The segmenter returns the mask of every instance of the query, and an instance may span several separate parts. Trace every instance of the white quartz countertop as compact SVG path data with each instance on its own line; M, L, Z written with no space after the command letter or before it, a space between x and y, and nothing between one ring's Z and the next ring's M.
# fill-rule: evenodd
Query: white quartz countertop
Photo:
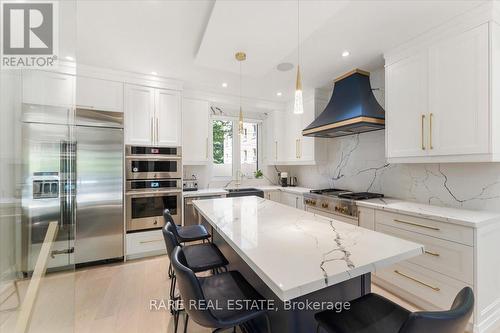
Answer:
M201 196L220 195L224 195L228 193L229 192L225 190L220 188L215 188L211 189L201 189L194 191L184 191L183 193L183 197L194 197Z
M226 198L193 201L196 208L224 239L258 275L280 299L285 300L296 298L369 272L373 272L382 267L422 254L423 249L421 245L370 230L334 220L258 197L248 197Z
M241 188L255 188L264 191L281 191L301 195L305 193L309 193L311 189L302 187L283 187L275 185L260 185L254 186L248 185L250 186L241 186ZM206 196L215 195L228 194L227 189L219 188L215 188L211 189L200 189L196 191L183 191L183 197L187 197Z
M486 225L492 223L500 222L500 214L495 212L479 211L454 208L435 206L426 204L410 202L397 199L387 198L381 198L359 201L355 202L358 206L371 208L399 213L413 216L426 218L445 222L473 227L477 227Z
M291 186L285 187L273 185L268 185L266 186L258 186L254 187L264 191L281 191L290 193L299 194L309 193L311 189L310 188L300 187L296 186L292 187Z

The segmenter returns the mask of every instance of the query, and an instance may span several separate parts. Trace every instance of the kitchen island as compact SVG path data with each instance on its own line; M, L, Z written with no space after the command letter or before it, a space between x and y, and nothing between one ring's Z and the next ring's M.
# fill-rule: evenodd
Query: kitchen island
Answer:
M302 307L308 302L341 302L350 301L370 291L370 273L387 266L423 253L423 246L401 239L327 218L261 198L247 197L214 199L194 201L194 205L212 229L215 242L230 262L230 269L239 270L256 289L266 298L274 301L278 310L270 313L273 330L281 332L312 332L315 328L313 314L319 310L306 310ZM298 308L286 310L286 304L290 308L290 300Z

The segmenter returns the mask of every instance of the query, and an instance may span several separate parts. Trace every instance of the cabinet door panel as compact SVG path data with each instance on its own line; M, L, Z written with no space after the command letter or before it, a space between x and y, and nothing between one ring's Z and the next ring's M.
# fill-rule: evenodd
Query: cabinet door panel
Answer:
M132 85L125 85L125 142L128 144L153 144L153 131L154 113L155 89L147 87Z
M441 155L489 153L489 117L488 32L488 24L483 25L430 47L429 66L429 87L430 109L432 116L432 146L429 152L433 155Z
M274 131L273 135L273 143L274 147L273 150L275 158L273 159L276 161L286 161L286 140L285 136L286 132L285 126L286 120L286 113L282 112L275 112L273 116L274 118L273 127Z
M426 149L427 145L425 133L422 129L422 115L426 114L428 107L427 103L428 99L427 92L428 85L427 80L427 53L424 52L401 61L386 68L386 89L387 93L386 102L387 106L386 111L386 127L387 149L387 157L397 157L422 156L427 154Z
M180 95L177 91L161 90L159 88L156 92L156 104L155 113L156 121L155 125L156 133L156 144L167 146L179 146L181 143L181 131L182 125L180 107Z
M75 77L70 75L37 71L25 71L22 76L23 84L23 103L44 105L51 106L56 106L73 107L74 103L75 89Z
M182 131L183 163L193 165L206 163L208 160L208 147L209 105L208 101L190 99L184 98L182 105Z
M123 83L85 77L77 77L76 96L76 106L79 107L105 111L122 112L123 110Z

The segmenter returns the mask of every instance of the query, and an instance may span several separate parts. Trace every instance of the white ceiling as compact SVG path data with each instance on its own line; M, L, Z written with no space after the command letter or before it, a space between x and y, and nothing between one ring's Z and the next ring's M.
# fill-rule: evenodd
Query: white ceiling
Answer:
M77 22L76 28L77 44L74 54L67 50L68 55L75 56L79 63L143 73L156 72L160 75L185 80L187 88L237 95L239 91L238 64L234 59L234 52L240 50L247 52L248 61L243 64L243 92L245 96L274 101L284 101L292 97L295 71L279 72L274 68L280 62L296 62L297 57L296 12L297 1L205 0L178 1L92 0L78 0L76 12ZM375 0L330 1L320 0L300 0L301 16L301 63L304 85L308 87L327 87L337 75L356 67L373 70L383 66L382 53L478 5L483 0L436 0L432 1L402 0L383 1ZM349 50L352 55L346 58L341 57L342 50ZM221 82L228 82L228 88L221 88ZM275 96L278 91L283 93L282 97Z

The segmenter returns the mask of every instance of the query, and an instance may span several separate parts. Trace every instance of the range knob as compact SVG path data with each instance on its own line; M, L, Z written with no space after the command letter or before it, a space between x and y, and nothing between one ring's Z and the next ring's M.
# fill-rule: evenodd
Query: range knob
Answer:
M324 208L328 208L329 204L328 206L328 203L322 203L322 207Z

